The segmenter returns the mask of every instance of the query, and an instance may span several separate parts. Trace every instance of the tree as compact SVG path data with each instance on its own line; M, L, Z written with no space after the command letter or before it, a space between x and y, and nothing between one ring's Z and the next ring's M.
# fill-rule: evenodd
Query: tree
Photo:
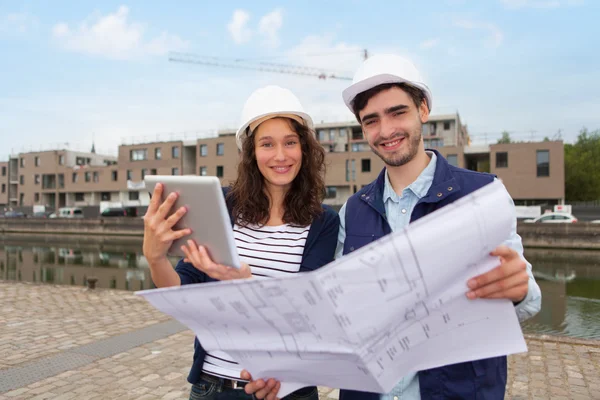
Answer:
M568 201L581 201L600 200L600 130L590 132L584 127L578 136L577 141L573 144L565 144L564 148L565 166L565 196Z
M503 131L501 135L502 135L500 139L497 142L497 144L505 144L512 143L509 132L507 131Z

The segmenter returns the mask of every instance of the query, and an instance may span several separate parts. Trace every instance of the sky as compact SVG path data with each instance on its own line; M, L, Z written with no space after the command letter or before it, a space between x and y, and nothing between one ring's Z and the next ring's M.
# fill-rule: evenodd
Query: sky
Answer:
M354 118L344 105L340 93L351 81L175 62L168 59L181 52L224 64L249 65L272 63L309 67L351 78L365 54L395 53L413 60L433 92L432 115L458 112L475 142L494 142L505 129L515 141L560 137L567 142L573 142L581 128L600 129L600 7L600 2L589 0L492 0L386 1L368 0L281 2L275 1L179 2L115 1L0 1L0 161L12 153L59 148L87 150L94 141L98 152L116 154L118 144L213 135L219 129L234 129L238 125L244 101L255 89L272 83L292 89L316 122L348 121Z

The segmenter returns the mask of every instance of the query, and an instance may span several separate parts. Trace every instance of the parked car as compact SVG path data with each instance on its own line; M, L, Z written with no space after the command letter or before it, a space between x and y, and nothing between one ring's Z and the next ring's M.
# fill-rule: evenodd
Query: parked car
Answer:
M23 212L17 211L8 211L4 213L4 217L7 218L25 218L26 216Z
M596 223L600 224L600 220L593 220L588 222L592 223Z
M137 211L136 207L110 207L112 208L107 208L102 211L101 217L117 217L115 216L124 217L137 217Z
M527 219L523 221L526 223L574 223L578 222L577 218L572 215L568 213L564 213L550 212L551 213L546 213L534 219Z
M55 214L51 214L49 218L83 218L83 211L81 208L75 207L62 207L64 208L59 208L59 209ZM55 215L55 217L52 216Z

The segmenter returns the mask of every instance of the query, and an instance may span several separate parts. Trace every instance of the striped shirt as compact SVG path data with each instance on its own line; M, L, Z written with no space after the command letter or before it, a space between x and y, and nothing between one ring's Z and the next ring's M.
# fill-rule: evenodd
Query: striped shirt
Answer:
M298 227L288 225L272 226L263 226L249 225L243 228L235 224L233 230L237 248L241 261L246 263L250 266L253 277L260 279L283 276L299 272L303 253L310 226ZM207 352L203 367L203 372L220 377L239 380L243 368L226 353L222 351Z

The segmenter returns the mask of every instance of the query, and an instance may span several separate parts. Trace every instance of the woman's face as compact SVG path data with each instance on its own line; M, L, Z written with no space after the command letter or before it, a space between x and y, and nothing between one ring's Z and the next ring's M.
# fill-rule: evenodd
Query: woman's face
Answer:
M254 142L256 159L259 170L263 176L268 189L281 189L288 190L291 184L298 174L302 164L302 151L299 136L292 128L291 122L286 118L272 118L261 123L254 132Z

